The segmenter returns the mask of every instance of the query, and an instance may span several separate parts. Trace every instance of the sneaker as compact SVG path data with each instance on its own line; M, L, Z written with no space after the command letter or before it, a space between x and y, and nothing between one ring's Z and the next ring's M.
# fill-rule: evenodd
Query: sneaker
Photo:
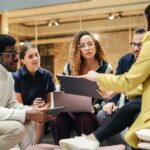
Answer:
M77 137L73 138L65 139L60 140L59 143L62 149L65 150L97 150L97 149L99 146L99 142L95 140L88 139L84 136L80 136L82 137Z

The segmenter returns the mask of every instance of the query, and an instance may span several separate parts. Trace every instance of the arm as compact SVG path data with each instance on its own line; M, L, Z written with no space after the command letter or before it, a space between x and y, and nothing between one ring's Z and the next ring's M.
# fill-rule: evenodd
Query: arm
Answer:
M103 99L108 100L112 99L112 98L118 94L118 92L110 91L103 91L105 92L99 91L99 93L102 97Z
M122 75L114 76L116 75L106 74L108 75L102 74L98 74L92 71L87 74L88 75L82 76L93 81L96 81L101 90L105 91L106 90L111 90L119 92L127 92L135 88L140 84L141 84L149 77L150 73L150 53L149 49L150 45L150 41L148 39L146 42L146 39L150 38L150 35L148 35L148 38L146 38L139 56L137 60L132 66L130 70L126 74Z
M135 98L137 96L143 95L142 94L142 89L143 91L142 85L141 83L138 87L126 93L127 96L129 100L131 100Z
M21 93L17 92L14 94L16 95L16 99L19 103L23 104L22 96Z
M45 107L50 108L51 106L51 92L48 92L47 97L45 101Z

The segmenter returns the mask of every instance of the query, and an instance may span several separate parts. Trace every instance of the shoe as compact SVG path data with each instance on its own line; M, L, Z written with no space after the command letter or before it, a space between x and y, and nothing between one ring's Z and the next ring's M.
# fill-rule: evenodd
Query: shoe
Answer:
M65 150L97 150L97 149L99 146L99 142L95 140L88 139L84 136L80 136L82 137L77 137L73 138L65 139L60 140L59 143L62 149Z

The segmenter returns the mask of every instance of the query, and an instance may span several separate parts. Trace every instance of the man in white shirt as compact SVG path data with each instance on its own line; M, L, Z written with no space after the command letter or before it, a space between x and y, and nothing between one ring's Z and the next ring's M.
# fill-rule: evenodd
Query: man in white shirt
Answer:
M1 149L6 150L8 150L18 143L20 144L21 150L25 149L28 145L30 145L34 144L35 140L34 129L34 125L32 121L29 120L39 121L37 122L43 122L51 118L48 114L49 109L43 108L35 108L34 106L34 110L32 107L24 106L16 101L14 90L13 79L11 73L12 72L16 71L17 67L18 59L18 53L15 49L15 45L16 41L13 37L4 34L0 34L0 145Z

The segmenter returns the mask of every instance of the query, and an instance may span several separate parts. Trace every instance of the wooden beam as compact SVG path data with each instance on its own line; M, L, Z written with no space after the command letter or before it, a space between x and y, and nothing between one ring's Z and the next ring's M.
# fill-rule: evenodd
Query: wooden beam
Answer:
M78 22L63 24L57 27L56 26L50 27L46 26L42 27L41 26L37 26L37 33L39 37L45 37L46 39L46 36L52 37L57 36L71 34L73 34L79 31L81 29L79 28L85 29L90 31L99 32L104 32L116 30L122 30L132 28L134 28L138 26L143 26L144 24L144 17L142 16L133 16L131 17L126 17L118 19L110 20L107 19L103 20L98 20L82 22L82 27L80 27L80 23ZM11 25L9 31L10 29L9 33L20 37L34 37L35 35L35 27L26 27L19 25Z
M17 23L21 23L37 21L37 22L40 21L46 20L55 19L76 18L89 16L98 15L102 14L109 13L113 10L114 12L118 12L123 11L121 12L130 11L135 11L139 10L143 11L145 7L149 4L149 1L147 0L127 0L129 1L123 0L118 0L120 1L112 0L103 0L94 2L93 1L83 2L73 4L69 4L54 6L52 6L37 8L30 9L17 11L8 12L9 23L12 24Z

